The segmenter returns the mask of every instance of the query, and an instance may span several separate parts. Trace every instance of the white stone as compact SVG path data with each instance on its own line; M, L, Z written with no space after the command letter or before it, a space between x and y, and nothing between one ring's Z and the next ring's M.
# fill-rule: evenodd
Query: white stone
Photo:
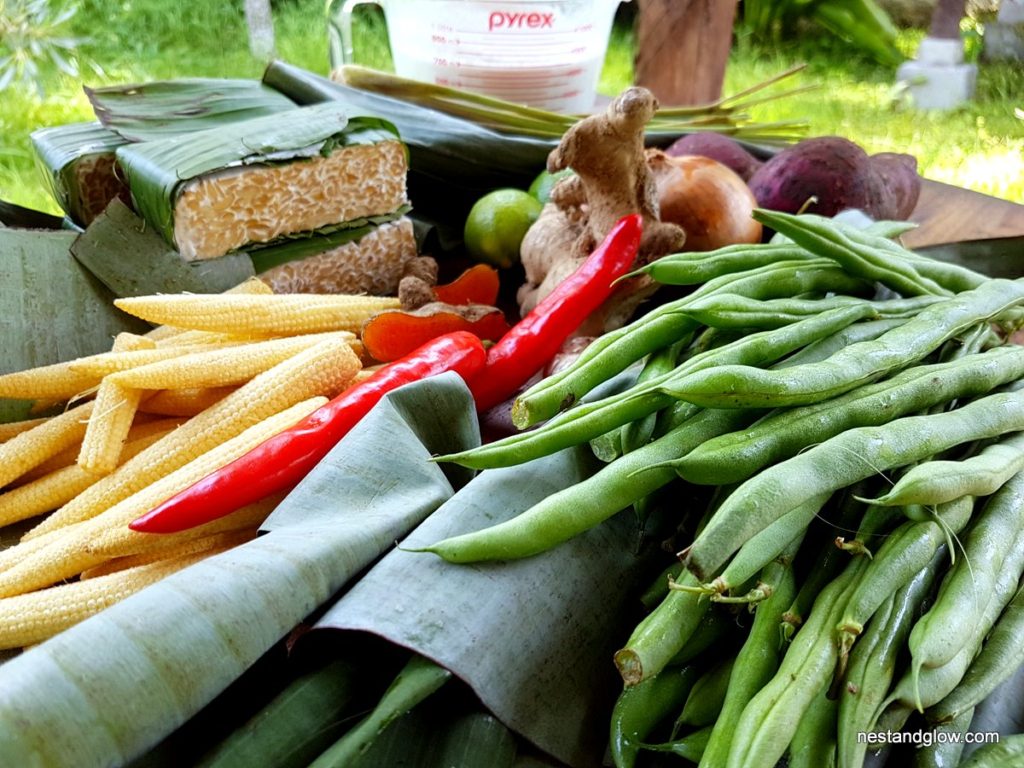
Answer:
M1024 0L1002 0L997 16L997 20L1003 24L1024 24Z
M961 39L952 39L925 37L920 43L917 54L917 60L923 64L944 65L951 66L961 64L964 56L963 43Z
M976 66L972 64L940 65L931 64L920 61L909 61L901 65L897 71L897 80L905 84L915 106L922 109L943 110L953 109L970 100L974 95L977 72Z

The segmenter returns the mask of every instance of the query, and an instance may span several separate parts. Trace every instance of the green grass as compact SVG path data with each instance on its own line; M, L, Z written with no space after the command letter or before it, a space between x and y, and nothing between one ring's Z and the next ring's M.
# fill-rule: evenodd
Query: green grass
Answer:
M901 151L916 155L923 175L1024 204L1024 72L1009 66L981 66L976 100L967 107L948 113L927 113L910 108L893 89L893 72L860 58L838 44L817 38L814 44L784 44L765 49L740 38L735 45L726 78L726 93L735 93L801 62L808 68L791 80L793 85L819 85L819 90L759 106L750 117L759 121L805 119L813 135L840 134L856 141L870 151ZM79 79L48 71L44 80L45 96L10 89L0 96L0 198L43 210L57 212L36 171L28 136L34 128L93 119L81 84L94 86L188 76L259 77L263 67L248 51L247 33L240 0L190 4L187 13L161 0L83 0L71 31L91 38L81 51L87 62ZM328 72L325 19L321 0L276 0L274 9L278 56L315 72ZM628 26L616 27L598 90L612 96L632 82L632 36ZM357 56L360 62L384 68L390 65L379 11L362 7L358 12ZM920 34L906 33L900 44L912 53Z

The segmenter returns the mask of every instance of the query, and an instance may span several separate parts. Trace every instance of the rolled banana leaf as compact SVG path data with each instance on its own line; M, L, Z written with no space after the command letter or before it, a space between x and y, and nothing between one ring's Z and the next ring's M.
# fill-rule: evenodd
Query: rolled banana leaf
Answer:
M71 220L80 226L88 226L114 198L129 199L128 189L115 170L115 150L126 143L125 139L96 122L71 124L36 130L30 135L39 169L54 199Z
M215 258L256 243L265 244L355 220L394 212L408 204L406 188L407 154L393 125L376 117L350 117L352 111L343 104L330 103L304 107L206 130L120 147L116 156L128 179L137 212L188 260Z

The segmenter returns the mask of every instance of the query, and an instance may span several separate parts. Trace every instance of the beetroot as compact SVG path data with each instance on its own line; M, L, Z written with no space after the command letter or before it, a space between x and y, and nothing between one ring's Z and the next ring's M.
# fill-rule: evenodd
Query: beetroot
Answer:
M664 150L668 156L682 156L697 155L713 159L728 167L744 180L748 181L761 164L761 161L752 155L735 140L727 136L713 132L700 132L682 136Z
M760 207L791 213L802 211L830 216L849 208L860 209L876 220L907 218L915 205L920 183L916 173L916 161L910 155L896 155L889 153L872 158L858 145L844 138L829 136L806 139L785 149L761 166L748 182Z

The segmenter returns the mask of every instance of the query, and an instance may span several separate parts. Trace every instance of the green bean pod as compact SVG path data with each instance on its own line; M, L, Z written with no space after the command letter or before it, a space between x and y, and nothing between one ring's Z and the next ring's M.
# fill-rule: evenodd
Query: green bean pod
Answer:
M450 461L478 469L492 468L519 464L573 445L584 443L651 414L674 402L674 398L659 391L662 385L688 373L734 362L762 365L770 364L818 338L854 323L870 314L870 309L863 306L849 306L829 311L781 328L751 334L724 346L709 350L684 361L672 370L655 375L623 392L573 407L534 430L509 436L464 452L438 457L437 461Z
M909 642L912 659L912 668L915 672L923 666L938 667L949 663L964 646L965 640L986 610L986 602L1006 563L1010 562L1024 524L1020 511L1024 506L1024 473L1018 473L985 504L965 537L963 555L947 572L932 608L925 614L912 631Z
M928 594L936 578L936 568L925 567L904 586L894 591L876 613L859 642L853 648L840 691L838 722L838 768L858 768L862 765L868 745L858 740L858 734L870 732L875 724L879 707L887 694L895 674L898 657L917 615L921 604Z
M718 768L725 765L738 720L746 704L773 676L778 668L782 650L778 628L782 613L791 602L796 592L792 563L795 548L785 556L766 565L760 576L761 581L771 586L771 595L756 605L754 620L748 637L737 655L729 680L722 706L700 762L700 768Z
M1018 590L996 623L979 653L972 661L960 684L947 696L926 712L930 721L942 723L959 718L963 712L971 711L1001 683L1010 677L1024 662L1024 644L1020 641L1024 633L1024 591Z
M936 511L935 519L923 522L908 521L891 534L879 550L875 553L857 590L852 597L842 618L836 627L840 652L840 674L850 647L885 598L904 585L931 562L938 550L953 536L957 534L967 525L974 507L973 497L964 498L944 505Z
M682 340L652 354L639 375L637 383L641 385L660 376L676 369L681 354L686 340ZM623 452L629 452L642 446L651 440L656 425L656 413L650 413L639 419L631 421L621 426L621 442Z
M741 244L731 245L707 252L683 252L664 256L625 276L630 277L645 275L664 285L683 286L698 285L720 277L771 265L777 262L815 258L801 247L791 243L777 244Z
M808 446L819 443L852 428L883 424L895 418L960 398L984 394L1001 385L1024 377L1024 346L1005 346L944 363L915 366L884 380L863 386L831 400L769 414L746 430L727 434L704 443L674 463L677 473L688 482L714 485L744 480L765 467L793 456Z
M971 754L964 762L960 763L959 768L1021 768L1024 764L1024 734L1013 734L1015 735L1003 736L998 742L984 745Z
M895 702L922 712L927 708L935 705L951 693L963 679L969 666L979 651L986 636L1017 590L1024 565L1024 548L1018 548L1006 560L996 579L982 613L976 617L974 624L965 628L965 633L958 643L960 647L949 661L941 666L921 667L917 662L913 643L915 631L911 631L911 668L898 682L886 702Z
M687 567L704 582L717 571L727 558L755 533L814 496L834 491L889 469L915 462L957 445L1024 429L1024 393L1010 392L990 395L975 400L953 411L930 415L903 417L878 426L849 429L791 458L767 468L740 485L716 512L691 546L686 561Z
M984 497L993 494L1016 474L1024 470L1024 432L1006 436L999 441L983 448L978 454L959 461L937 460L923 463L906 472L889 492L877 498L865 501L873 504L896 505L916 504L933 505L946 501L958 494Z
M826 691L822 690L801 719L794 733L789 749L788 768L835 768L837 755L837 727L838 701L827 696Z
M904 295L913 296L925 294L950 295L950 291L929 278L923 276L906 261L888 258L886 253L879 245L867 245L864 241L873 242L888 239L864 233L858 241L847 233L854 227L841 228L829 218L812 215L796 215L762 209L754 209L754 219L781 233L812 253L834 259L852 274L868 279L877 281Z
M842 573L822 591L806 622L796 634L775 675L747 704L738 721L727 763L727 768L773 768L786 751L801 719L817 696L827 688L836 663L836 648L831 631L864 568L864 557L852 561Z
M643 741L652 733L657 726L683 703L698 674L695 666L668 670L637 685L624 689L618 698L612 712L610 727L610 750L616 768L631 768L635 762Z
M969 731L974 712L973 707L964 711L953 720L935 727L933 733L933 741L915 750L912 768L956 768L960 763L961 756L965 745L965 736Z
M676 730L684 726L699 728L712 725L716 720L722 708L734 663L736 657L731 657L722 660L703 673L694 684L676 721Z
M941 301L941 297L929 295L906 298L875 301L847 295L832 295L815 299L799 299L795 298L760 300L728 293L716 293L693 301L683 312L703 325L714 328L727 329L756 329L781 327L811 315L837 308L858 305L866 305L877 319L910 318L926 307Z
M642 749L658 752L669 753L695 764L701 760L706 748L711 731L711 727L703 727L671 742L656 744L644 744Z
M859 322L811 343L785 360L788 366L824 360L830 357L838 351L853 344L876 339L884 333L903 324L909 318L887 318L883 319Z
M678 340L695 329L696 322L679 311L701 296L723 290L760 299L784 297L813 290L823 290L853 294L864 289L865 284L847 274L833 263L823 259L781 262L709 281L686 297L666 303L623 328L603 334L587 347L576 361L565 369L542 380L519 396L513 404L512 419L516 427L523 428L551 417L575 403L593 388L649 354Z
M781 371L760 369L752 366L732 365L697 372L664 389L669 394L704 407L774 407L809 404L838 396L856 387L921 360L950 338L1024 301L1024 282L994 279L979 288L927 307L905 323L872 341L849 346L825 361L797 366Z
M737 623L734 617L724 611L713 609L702 600L691 614L697 617L696 624L679 650L671 659L668 666L676 666L686 664L713 648L717 650L724 644L728 647L731 640L735 638ZM686 623L691 619L687 615L681 623Z

